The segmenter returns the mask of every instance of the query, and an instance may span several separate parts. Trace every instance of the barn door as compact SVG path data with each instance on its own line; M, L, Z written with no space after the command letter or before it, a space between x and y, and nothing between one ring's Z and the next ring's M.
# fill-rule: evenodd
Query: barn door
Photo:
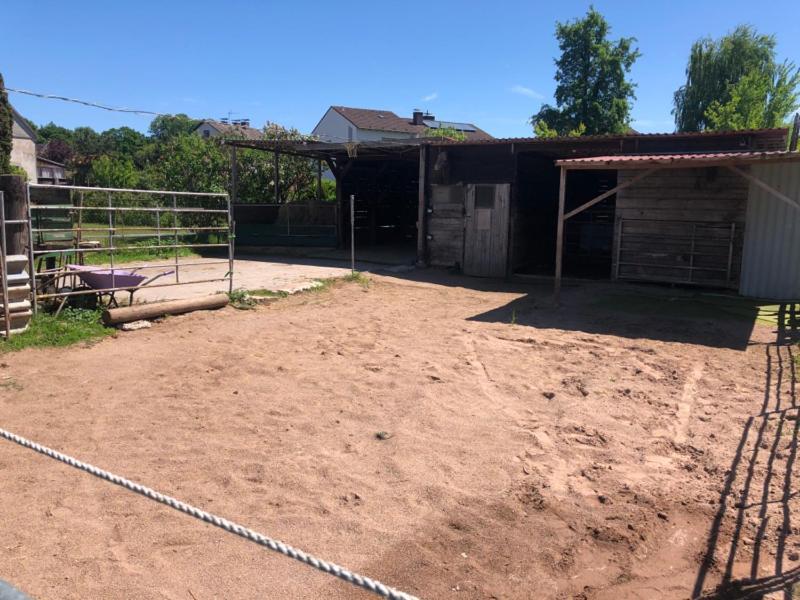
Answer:
M509 200L510 184L489 185L485 184L468 184L466 192L466 213L464 249L464 274L487 277L503 277L506 273L508 237Z

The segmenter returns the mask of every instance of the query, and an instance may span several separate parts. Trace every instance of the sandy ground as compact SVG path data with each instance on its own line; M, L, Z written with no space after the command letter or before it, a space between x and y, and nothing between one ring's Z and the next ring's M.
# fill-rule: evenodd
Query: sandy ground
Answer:
M567 287L563 308L546 308L543 288L502 288L436 273L417 273L414 281L375 276L368 289L354 283L284 299L251 311L226 310L171 318L154 327L73 349L31 350L1 357L0 418L3 427L173 495L424 598L680 599L689 597L736 598L778 590L798 578L797 419L795 379L790 346L777 346L774 328L728 319L687 319L620 312L597 305L603 286ZM0 575L39 599L368 598L355 588L149 501L6 442L0 442Z
M316 280L343 276L351 271L340 262L308 258L243 256L237 258L234 264L235 273L234 288L253 289L269 289L275 291L285 291L290 293L310 287ZM184 285L144 288L136 292L134 297L136 302L148 302L189 298L228 291L229 285L227 281L209 281L205 283L188 283ZM178 270L179 282L198 281L219 279L225 276L229 269L227 261L215 258L182 258ZM163 265L165 271L175 271L175 266L168 261L148 261L148 265ZM175 275L171 273L153 283L175 283ZM149 277L161 271L155 269L145 271ZM119 298L127 300L127 294L122 293ZM219 264L191 264L194 263L215 263ZM363 264L358 267L367 270Z

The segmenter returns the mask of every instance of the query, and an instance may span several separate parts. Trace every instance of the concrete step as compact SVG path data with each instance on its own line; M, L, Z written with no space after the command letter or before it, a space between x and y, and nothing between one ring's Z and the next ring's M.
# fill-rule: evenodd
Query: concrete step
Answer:
M31 308L31 303L29 300L25 299L26 300L12 301L9 302L9 309L11 313L18 313L27 311L29 312ZM4 314L4 304L0 301L0 319Z
M24 269L22 272L13 274L10 272L7 278L9 287L15 286L13 287L29 284L30 278L27 273Z
M29 299L31 295L29 283L27 283L20 285L9 286L8 291L8 298L9 302L15 302ZM2 304L2 295L0 292L0 304Z
M11 314L10 320L10 324L12 331L26 328L32 316L32 312L29 310ZM0 316L0 331L5 331L5 318Z

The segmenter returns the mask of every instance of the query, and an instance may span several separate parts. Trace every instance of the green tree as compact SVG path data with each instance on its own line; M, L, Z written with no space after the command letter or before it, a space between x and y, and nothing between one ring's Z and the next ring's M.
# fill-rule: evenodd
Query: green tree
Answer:
M147 142L147 138L141 133L129 127L110 128L100 134L100 145L106 153L112 153L122 156L126 156L132 159L142 150Z
M467 135L462 131L458 130L453 127L441 127L437 128L427 128L425 132L425 137L447 139L445 140L462 141L467 140Z
M156 140L161 141L165 141L187 134L191 134L200 122L181 113L174 115L160 115L154 118L149 129L150 136Z
M102 187L125 188L136 188L139 182L139 175L132 161L129 157L114 157L107 155L102 155L92 161L88 178L88 183L93 186Z
M559 135L623 133L628 130L630 123L631 102L635 97L635 85L625 77L640 54L638 49L634 48L635 38L621 38L615 41L609 40L610 26L599 12L591 7L584 18L564 23L557 23L556 30L561 56L555 61L557 69L555 77L557 84L555 93L556 107L544 104L531 119L535 132L545 134L555 133Z
M153 189L208 192L227 192L228 182L229 158L217 140L206 140L197 135L181 134L161 144L158 150L157 159L148 168L145 178L146 187Z
M279 183L280 195L279 202L287 202L308 200L316 197L316 184L317 164L315 160L288 154L281 154L279 158ZM312 140L311 136L306 136L294 128L287 128L275 123L268 122L264 128L264 135L266 140L281 141L295 141ZM261 192L274 190L274 167L273 154L255 151L255 158L262 166L262 173L266 172L268 176L267 183L268 189ZM257 183L261 186L265 178L261 178ZM240 176L240 182L244 182Z
M13 137L12 131L13 125L13 118L11 108L5 88L2 74L0 74L0 174L10 172L10 160Z
M776 41L774 36L760 34L750 26L740 25L731 33L717 40L706 38L693 43L686 71L686 83L675 92L673 113L678 131L701 131L707 129L738 129L782 126L797 105L800 74L792 62L777 63L776 59Z
M71 144L73 140L73 133L70 129L57 125L51 121L45 125L36 128L38 143L46 144L52 140L59 140Z

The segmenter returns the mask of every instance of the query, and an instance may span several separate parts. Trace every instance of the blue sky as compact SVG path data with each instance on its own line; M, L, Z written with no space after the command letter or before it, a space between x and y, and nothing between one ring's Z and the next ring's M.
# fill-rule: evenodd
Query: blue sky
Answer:
M184 112L192 116L219 118L231 111L260 125L269 120L309 132L330 104L386 109L408 116L415 107L427 109L441 119L473 122L496 136L528 136L531 131L526 119L554 94L555 21L583 16L590 2L565 0L555 2L430 0L426 2L376 0L359 2L286 0L279 2L145 0L110 2L13 1L3 8L5 18L14 25L0 35L0 70L9 86L159 112ZM634 127L643 131L672 131L671 95L683 80L686 61L691 43L700 36L720 36L743 21L778 37L778 56L800 62L800 31L794 30L800 11L797 0L744 1L740 0L598 1L593 3L612 25L612 36L636 36L642 55L631 74L638 86L633 111ZM70 127L88 125L100 130L125 125L146 131L150 117L132 116L11 94L12 103L36 124L51 121Z

